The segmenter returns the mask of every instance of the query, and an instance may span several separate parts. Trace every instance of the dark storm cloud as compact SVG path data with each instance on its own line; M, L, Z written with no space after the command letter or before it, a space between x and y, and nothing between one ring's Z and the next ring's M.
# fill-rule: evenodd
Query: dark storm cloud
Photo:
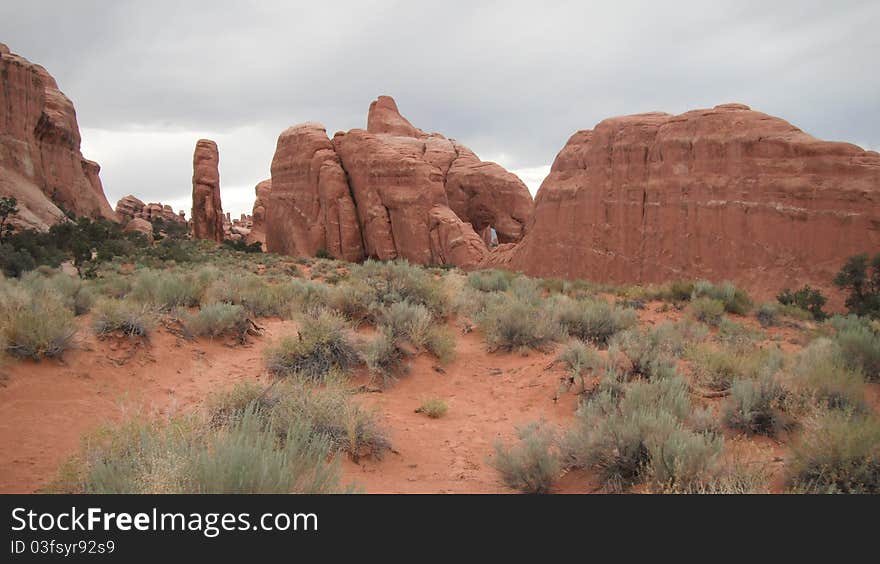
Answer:
M197 136L212 136L220 141L224 202L236 212L248 208L254 183L266 177L278 132L295 122L321 120L330 131L365 126L367 104L379 94L393 94L405 115L419 127L451 136L513 169L543 170L574 130L592 127L606 116L656 110L678 112L735 100L784 118L818 137L880 147L880 80L874 68L879 47L880 2L766 2L527 2L208 2L5 2L0 8L0 39L17 52L47 67L76 105L88 157L101 161L105 186L112 201L130 191L145 199L186 203L192 148Z

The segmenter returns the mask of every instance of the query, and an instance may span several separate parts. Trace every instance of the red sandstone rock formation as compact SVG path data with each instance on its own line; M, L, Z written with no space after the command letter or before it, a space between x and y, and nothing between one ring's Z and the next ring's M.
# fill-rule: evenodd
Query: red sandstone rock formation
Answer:
M252 244L257 242L261 243L264 251L266 251L266 206L268 203L271 190L271 179L267 179L257 184L255 188L255 194L256 196L252 211L252 220L250 232L246 239L247 244Z
M174 212L171 206L158 203L152 203L146 204L131 194L120 199L116 205L116 212L119 218L124 221L128 221L135 218L139 218L151 222L160 218L167 222L187 224L183 210L178 213Z
M196 144L193 161L192 226L194 239L207 239L222 243L224 236L224 215L222 209L220 193L219 162L219 152L215 142L207 139L201 139Z
M384 259L403 258L420 264L451 263L466 267L478 264L489 250L474 230L494 226L504 241L518 241L531 214L531 197L523 182L496 164L481 162L469 149L438 134L425 134L400 115L392 98L383 96L370 105L367 130L356 129L327 138L323 125L312 123L295 126L281 134L272 167L272 188L266 215L266 240L268 251L290 254L312 255L322 248L337 257L355 261L369 256Z
M316 123L305 123L288 129L280 135L271 167L271 190L266 208L266 245L268 251L291 255L314 256L321 248L338 258L353 261L364 259L363 244L355 206L338 156L326 134L324 127Z
M223 227L224 231L224 239L235 241L242 240L248 241L251 233L253 221L251 216L245 214L241 214L240 218L231 219L231 215L227 212Z
M405 118L401 115L393 98L389 96L379 96L377 100L371 102L368 113L367 127L367 131L371 133L410 137L419 137L423 135L422 131L416 128Z
M0 195L15 197L18 201L19 212L13 221L17 226L44 229L64 217L61 206L77 215L116 221L117 217L107 201L100 181L98 164L83 158L80 152L80 135L73 104L59 89L55 81L44 68L10 52L7 46L0 42Z
M153 225L148 221L141 218L134 218L127 222L126 226L124 228L124 232L139 232L143 234L148 241L152 243L154 239L153 234Z
M880 249L880 154L850 144L820 141L786 122L737 104L725 104L709 110L695 110L676 116L657 112L607 119L591 130L576 132L558 155L536 198L534 216L521 243L500 246L483 265L504 266L533 275L578 278L617 283L644 283L680 279L729 279L759 293L807 284L828 289L832 277L849 255Z

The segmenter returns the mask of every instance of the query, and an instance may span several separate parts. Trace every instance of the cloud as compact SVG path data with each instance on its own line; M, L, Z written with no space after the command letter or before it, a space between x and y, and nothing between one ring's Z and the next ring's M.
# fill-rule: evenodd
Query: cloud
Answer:
M405 1L309 3L279 1L243 2L54 2L34 0L0 4L0 38L13 50L46 67L76 104L87 156L102 163L105 189L114 196L134 193L145 200L186 199L191 174L190 161L195 139L207 135L220 143L223 202L242 199L267 174L278 133L294 123L310 120L324 122L329 132L365 126L368 103L379 94L393 94L403 112L416 126L455 138L483 156L506 154L505 166L519 171L547 166L572 133L614 115L659 110L676 113L735 100L785 119L821 138L880 146L880 73L869 72L880 49L880 3L871 0L840 2L807 1L653 2L445 2L431 5Z

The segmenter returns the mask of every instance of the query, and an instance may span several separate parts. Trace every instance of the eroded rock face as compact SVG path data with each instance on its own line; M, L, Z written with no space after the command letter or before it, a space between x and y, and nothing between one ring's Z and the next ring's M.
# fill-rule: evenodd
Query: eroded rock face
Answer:
M207 239L222 243L224 235L224 215L222 209L220 193L219 160L219 151L215 142L207 139L200 139L196 144L193 161L193 181L192 230L194 239Z
M354 261L364 259L364 247L355 207L341 163L322 125L315 123L305 123L288 129L280 135L271 167L271 187L266 208L266 244L268 252L313 257L321 248L339 259Z
M272 167L272 189L267 212L266 242L269 252L312 255L324 248L336 257L355 261L371 256L383 260L401 258L420 264L445 263L472 266L482 261L488 249L474 230L494 226L505 240L518 241L531 214L531 197L523 182L496 164L481 162L469 149L438 134L425 134L401 116L393 99L384 95L370 105L367 130L357 129L337 134L329 141L322 125L311 123L295 126L281 134Z
M271 179L267 179L257 184L255 188L255 193L256 197L252 210L251 230L246 240L249 245L257 242L261 243L264 251L266 251L266 206L268 205L271 188Z
M43 67L13 53L4 45L0 43L0 195L16 197L20 211L12 222L20 227L44 229L64 217L61 207L81 216L118 221L104 194L99 175L100 168L97 163L84 159L80 151L80 135L73 103L59 90L55 81Z
M680 279L732 280L758 293L809 284L829 289L831 279L849 255L880 249L880 154L850 144L820 141L784 121L734 103L693 111L680 115L650 113L607 119L591 130L576 132L558 155L536 198L534 216L521 243L500 246L483 265L504 266L536 276L578 278L617 283L644 283Z

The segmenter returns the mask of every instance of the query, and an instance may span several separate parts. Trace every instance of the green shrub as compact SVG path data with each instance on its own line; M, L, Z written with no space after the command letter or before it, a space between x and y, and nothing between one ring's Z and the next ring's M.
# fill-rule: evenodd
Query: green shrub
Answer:
M418 350L427 350L435 355L441 362L448 363L455 357L455 338L443 325L438 325L432 314L425 306L412 304L407 301L395 303L381 309L379 313L379 319L380 327L387 333L397 346L408 344Z
M409 354L398 346L393 337L387 330L381 329L376 337L367 344L364 356L367 367L373 375L381 377L384 385L391 383L408 370L406 360Z
M763 340L766 336L763 332L744 324L738 323L727 318L723 318L718 326L719 330L717 335L717 339L724 344L742 349L749 350L754 349L757 341Z
M805 285L801 289L794 291L785 288L777 297L779 303L786 306L793 306L810 313L814 320L821 321L825 319L828 315L822 309L827 300L818 289L813 289L809 285Z
M239 383L232 387L211 393L206 400L206 408L209 426L213 428L228 425L240 418L249 406L257 407L261 413L268 413L270 408L276 403L275 397L268 394L270 389L265 388L255 382L250 381ZM278 387L281 383L276 383L274 387Z
M119 330L128 337L145 337L154 329L156 321L154 315L147 306L140 304L134 304L125 300L103 299L95 306L93 316L93 326L97 336L102 337Z
M292 307L301 312L313 312L325 307L328 303L329 289L326 285L307 280L297 278L292 280L286 284L282 284L279 293L283 300L290 303Z
M738 355L726 350L705 346L693 349L689 357L694 368L694 372L698 382L709 389L719 391L728 390L734 381L744 376L740 359Z
M268 283L264 277L248 273L234 273L215 280L207 289L203 302L220 302L241 306L254 317L264 317L275 316L284 318L289 317L301 297L301 292L309 292L297 283L290 283L286 280L280 283Z
M47 357L57 357L72 346L77 329L73 311L69 309L57 292L21 286L2 285L0 289L0 341L4 344L6 352L19 357L27 357L37 360Z
M456 355L456 343L454 335L447 327L434 325L431 329L428 334L425 344L425 348L430 352L443 364L448 364L454 360Z
M669 297L672 301L677 302L689 301L694 290L694 282L674 281L669 286Z
M202 306L197 313L184 315L183 322L185 328L190 335L215 337L225 334L233 334L243 340L250 327L250 323L243 306L217 302Z
M723 445L723 440L719 435L698 433L680 427L671 431L668 435L651 437L647 444L650 463L650 479L655 488L665 491L687 491L697 488L714 469L718 461Z
M691 414L687 419L687 423L689 428L698 433L710 435L719 435L721 432L719 420L714 410L709 407L703 407L693 410Z
M255 384L244 383L209 397L208 412L212 426L228 425L240 419L249 408L257 408L269 427L278 430L280 439L291 425L301 425L309 428L311 434L325 438L333 451L346 453L354 460L367 455L379 460L390 445L387 433L379 426L375 411L365 409L358 403L351 399L351 395L337 379L331 376L323 387L315 387L307 382L293 379L278 383L264 389Z
M375 294L375 302L381 306L388 306L394 303L407 301L415 305L423 305L437 318L445 317L449 308L446 296L438 280L427 270L404 261L379 262L374 260L368 260L361 264L351 265L350 279L356 283L361 283L373 289Z
M569 375L565 388L570 389L574 387L578 388L580 392L585 391L585 377L588 372L598 369L601 365L602 361L597 351L592 347L578 340L573 340L567 344L556 358L556 362L562 363Z
M682 335L671 325L662 325L655 329L644 331L636 328L617 333L611 340L609 346L609 363L611 367L621 370L629 377L658 378L673 374L675 370L674 360L683 350Z
M555 434L549 426L541 421L517 428L518 444L507 446L498 441L494 444L495 456L491 461L492 466L500 473L504 484L511 488L527 493L538 494L549 493L560 471L560 464L558 451L555 445Z
M150 305L162 310L169 310L179 306L186 307L194 306L199 304L204 288L200 287L195 277L189 274L165 271L143 270L136 274L132 284L131 298L144 304Z
M130 292L132 288L132 277L127 275L120 275L115 273L99 279L94 282L95 288L100 295L115 299L121 299L126 297Z
M576 423L566 438L564 448L572 466L596 469L599 473L603 484L608 489L619 490L652 476L658 481L690 481L686 474L691 469L709 466L715 455L715 438L706 436L688 441L684 437L691 437L681 423L691 410L686 384L679 378L673 377L651 382L639 381L629 386L623 394L615 394L608 390L603 390L593 396L578 409ZM703 453L704 459L702 466L694 461L698 450ZM688 446L679 446L684 442L693 442ZM662 460L653 458L662 455L666 457ZM713 446L699 449L699 445Z
M769 494L769 475L764 467L747 462L733 462L733 463L717 467L714 472L709 473L691 487L680 491L680 493L709 494Z
M636 324L638 317L636 312L632 309L619 308L604 301L582 300L566 300L559 303L557 307L557 318L560 325L567 334L581 340L594 343L601 346L605 346L613 335Z
M295 424L285 430L283 446L278 447L277 432L272 429L266 429L256 411L250 411L230 427L209 435L207 439L190 447L182 476L181 490L194 493L329 493L339 490L339 472L337 466L327 463L329 445L324 437L314 435L306 425Z
M380 307L376 300L375 292L364 283L356 282L349 282L335 286L329 291L326 299L327 305L354 323L366 322L375 322L376 314Z
M723 318L725 309L722 301L716 299L704 297L693 298L690 306L692 315L699 321L714 326L718 326Z
M405 301L394 303L383 309L380 318L380 322L395 340L405 339L417 348L422 349L427 342L434 320L430 311L424 306Z
M774 436L787 427L787 423L781 412L780 405L784 397L784 390L773 376L765 376L754 380L741 379L733 382L731 386L731 393L724 412L725 423L731 428L751 434Z
M562 337L562 331L552 312L541 305L514 298L495 300L495 302L488 305L479 322L485 335L489 351L507 351L533 349L543 350Z
M514 276L511 272L496 270L473 271L468 275L467 282L470 287L481 292L503 292L508 290Z
M778 326L779 322L779 314L780 316L779 308L776 304L764 303L759 306L756 311L756 317L762 327Z
M442 417L447 412L448 408L447 404L441 398L428 398L423 400L420 406L416 411L424 414L430 418L435 419Z
M795 386L806 391L816 402L825 407L833 409L863 409L865 405L865 387L863 375L859 369L848 366L840 348L833 342L824 338L818 338L798 354L793 376Z
M692 295L692 300L698 298L707 298L720 301L723 306L723 310L727 312L742 315L747 314L752 307L752 301L745 291L737 288L730 282L725 282L720 285L716 285L704 280L695 283Z
M267 366L271 373L277 376L298 375L311 380L322 381L333 369L345 372L359 363L359 356L355 347L347 333L344 320L337 315L323 312L316 317L307 317L303 320L298 336L283 337L278 343L268 348L265 353Z
M842 352L844 358L849 367L862 371L867 379L871 381L880 381L880 334L866 323L849 321L850 322L838 322L838 329L835 339Z
M256 242L248 244L245 240L241 239L237 240L227 240L229 239L223 241L223 245L234 251L246 253L262 253L262 243Z
M341 490L338 465L328 461L329 444L323 437L314 435L306 425L294 425L284 431L284 441L278 441L279 432L265 424L265 419L257 409L249 408L244 415L225 427L204 430L191 421L173 421L169 424L130 422L104 433L86 444L78 481L69 490L84 493L333 493Z
M82 315L89 312L95 301L95 297L91 290L82 279L64 274L55 274L46 280L48 287L54 290L61 296L67 307L73 311L76 316Z
M880 493L880 421L874 416L850 415L840 412L830 412L807 430L792 450L792 455L786 466L788 483L794 490L812 493Z

